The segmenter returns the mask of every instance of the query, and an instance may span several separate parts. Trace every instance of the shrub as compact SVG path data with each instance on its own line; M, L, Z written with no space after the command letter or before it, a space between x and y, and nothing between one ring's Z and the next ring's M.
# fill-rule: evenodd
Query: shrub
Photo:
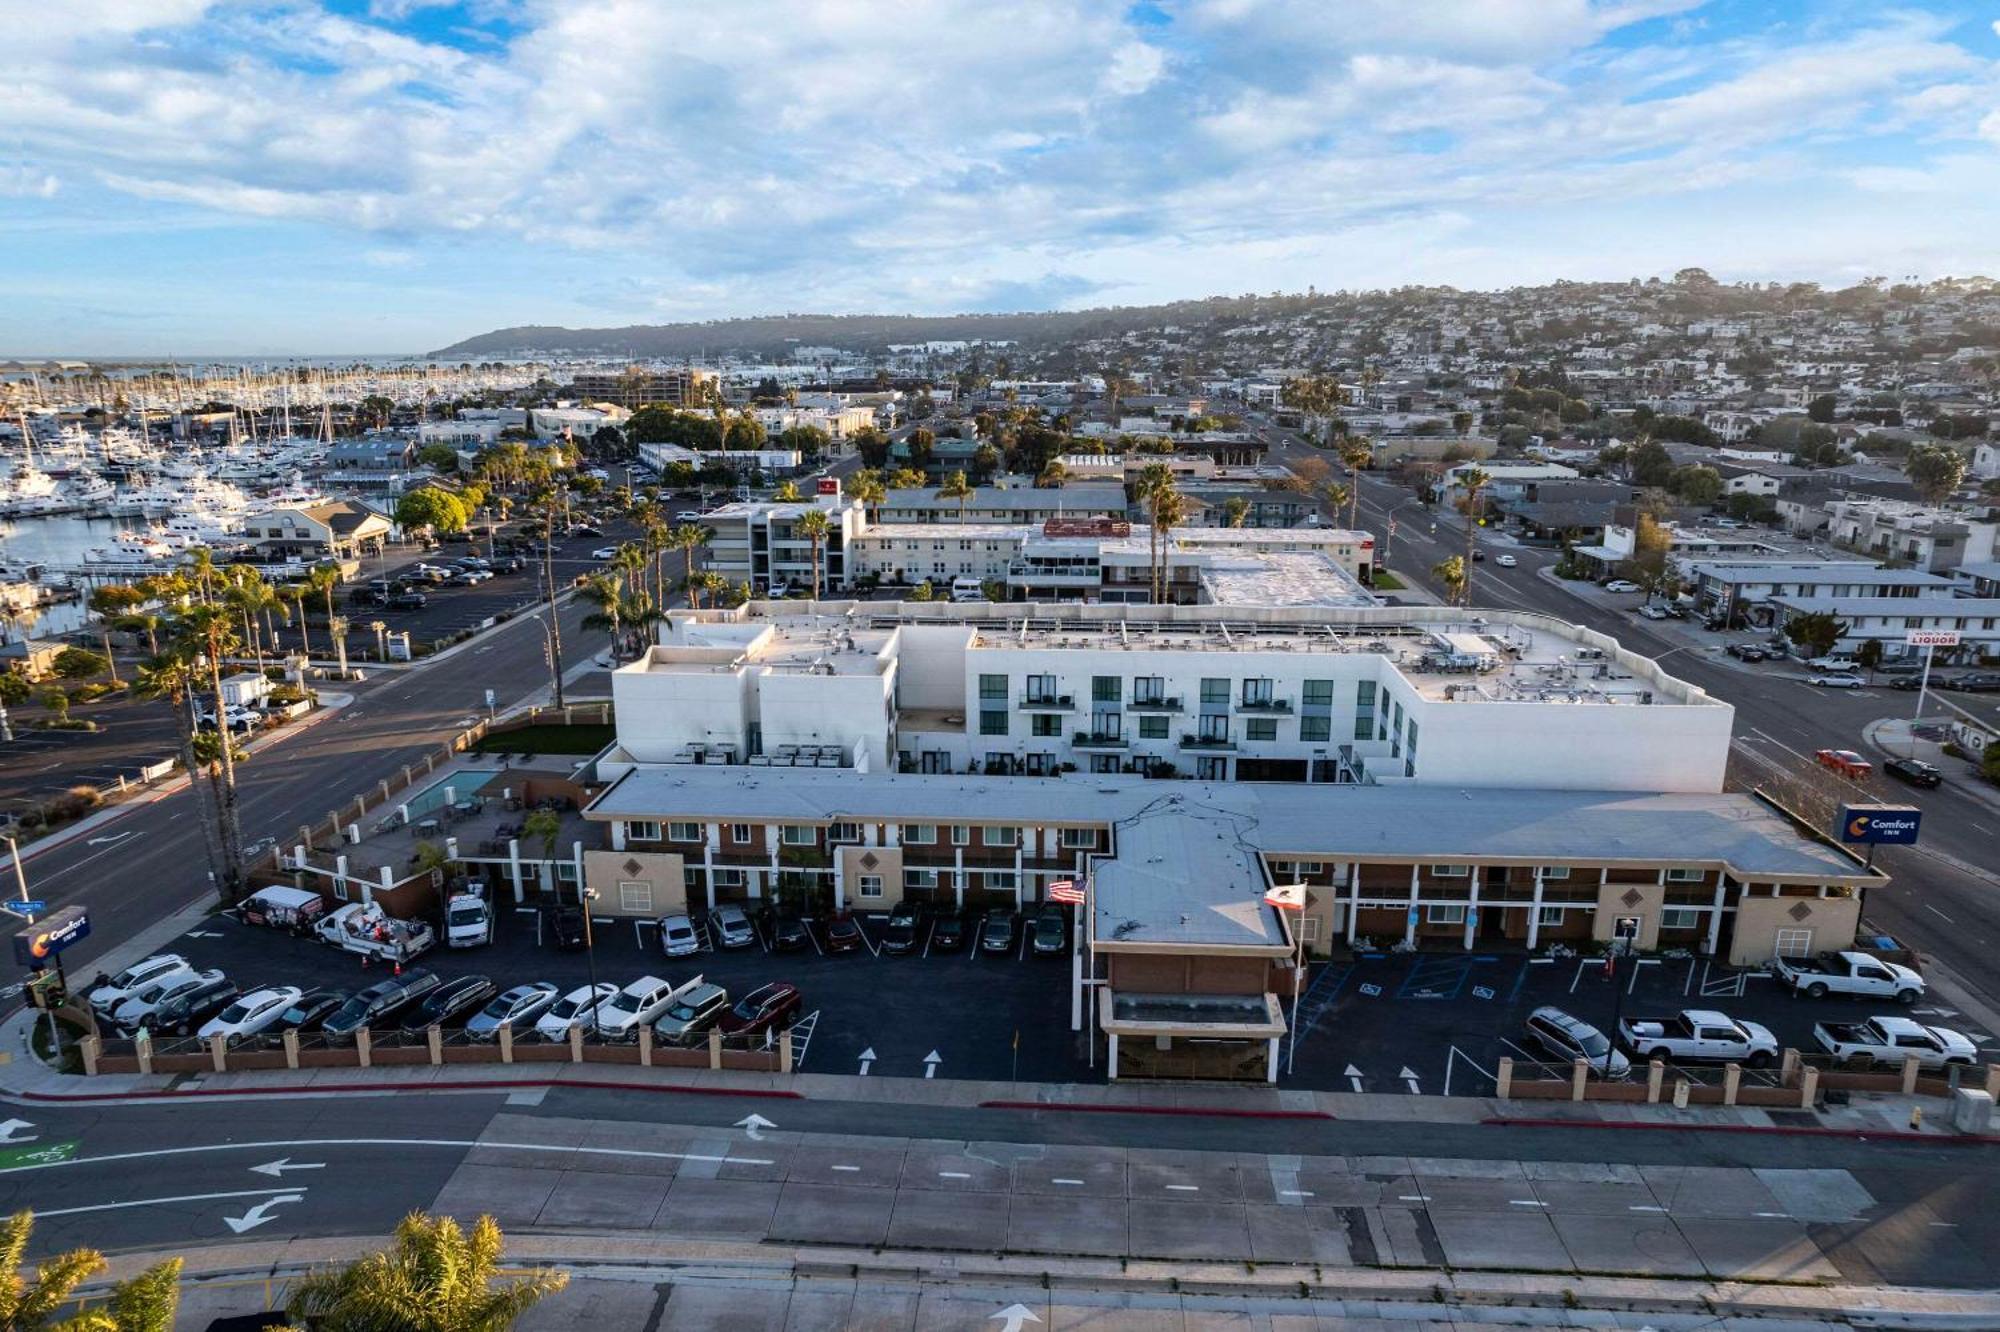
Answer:
M75 786L45 803L42 813L46 822L53 823L79 818L93 810L102 803L102 797L95 788L84 786Z

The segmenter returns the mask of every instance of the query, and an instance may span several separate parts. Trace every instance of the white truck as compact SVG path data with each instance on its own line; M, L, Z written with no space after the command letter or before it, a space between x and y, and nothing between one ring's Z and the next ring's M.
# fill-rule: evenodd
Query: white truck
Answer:
M1818 1023L1813 1034L1820 1047L1839 1060L1888 1065L1899 1068L1913 1055L1924 1069L1934 1069L1953 1064L1971 1066L1978 1060L1978 1048L1963 1034L1946 1028L1926 1026L1911 1019L1891 1016L1876 1016L1859 1023Z
M1642 1059L1660 1058L1671 1061L1725 1061L1760 1067L1777 1060L1780 1044L1770 1030L1758 1024L1739 1021L1717 1010L1685 1010L1669 1018L1626 1018L1619 1023L1619 1033L1627 1047Z
M245 672L224 677L220 683L223 702L229 709L257 709L273 691L273 682L263 674L256 672Z
M1927 992L1925 979L1913 969L1859 952L1848 951L1822 954L1812 958L1777 958L1774 964L1775 975L1788 987L1815 999L1834 994L1888 998L1910 1005Z
M373 903L354 903L340 908L321 919L316 931L321 940L347 951L396 963L406 963L430 950L435 945L435 933L426 922L393 918Z
M477 890L453 895L447 901L445 917L446 922L445 941L448 948L467 948L487 945L492 942L494 933L494 918L489 904Z

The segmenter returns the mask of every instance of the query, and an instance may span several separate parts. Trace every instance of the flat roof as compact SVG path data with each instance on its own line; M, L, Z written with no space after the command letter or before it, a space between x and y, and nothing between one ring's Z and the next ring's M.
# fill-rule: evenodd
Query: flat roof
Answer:
M1114 824L1115 855L1093 865L1094 937L1107 943L1286 948L1291 943L1273 909L1262 901L1267 880L1256 846L1246 837L1256 820L1243 810L1215 807L1176 791Z
M1380 605L1380 601L1328 555L1317 552L1237 552L1217 551L1208 554L1199 576L1212 602L1225 605L1348 608Z
M1712 577L1724 582L1819 581L1842 583L1950 588L1954 580L1918 570L1884 568L1868 563L1831 560L1818 562L1735 560L1691 562L1688 567L1690 574Z
M1946 597L1773 597L1777 604L1806 613L1825 611L1841 616L1891 616L1956 619L1995 617L2000 615L2000 598Z

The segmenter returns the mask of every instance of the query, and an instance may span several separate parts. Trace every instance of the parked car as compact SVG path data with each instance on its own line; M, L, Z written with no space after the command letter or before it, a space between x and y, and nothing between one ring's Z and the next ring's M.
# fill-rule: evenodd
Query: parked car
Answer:
M321 1028L329 1037L351 1037L356 1030L384 1025L405 1009L426 999L442 983L436 974L426 969L415 969L397 977L386 979L359 991L323 1020Z
M1883 770L1885 774L1919 787L1934 788L1940 786L1943 780L1942 771L1933 765L1918 759L1899 757L1884 761Z
M811 945L812 941L809 929L802 917L794 913L785 913L777 915L771 925L771 946L774 951L797 951Z
M981 925L979 947L982 952L999 954L1011 952L1016 945L1018 934L1018 920L1012 912L1002 911L992 911L987 914Z
M567 537L600 538L604 535L601 529L588 523L576 523L569 527L566 533Z
M449 580L451 585L473 587L490 580L493 576L490 571L478 568L461 568L454 573Z
M1813 1035L1821 1048L1839 1060L1900 1067L1908 1057L1915 1057L1922 1068L1933 1069L1951 1065L1972 1066L1978 1059L1977 1045L1963 1034L1947 1028L1930 1026L1903 1017L1875 1016L1858 1023L1817 1023Z
M1822 749L1815 752L1815 758L1821 765L1850 778L1862 779L1872 775L1873 767L1868 760L1854 751L1848 750Z
M1928 990L1924 978L1914 970L1858 951L1824 953L1812 958L1777 958L1773 965L1777 978L1791 989L1816 999L1835 993L1873 997L1889 997L1905 1005L1913 1004Z
M192 967L181 954L167 953L150 956L135 963L113 976L100 975L90 988L89 997L92 1008L101 1021L110 1019L121 1005L133 998L142 990L171 975L192 971Z
M184 968L163 974L151 982L139 987L117 1005L111 1016L116 1025L128 1031L146 1025L147 1021L160 1006L181 994L189 992L205 983L222 978L224 974L220 969L200 972Z
M1580 1058L1587 1062L1592 1072L1609 1079L1621 1079L1630 1075L1630 1061L1592 1024L1552 1006L1542 1006L1531 1012L1525 1024L1528 1038L1558 1061L1572 1062Z
M386 602L387 608L398 610L422 610L428 605L427 597L419 591L409 590L392 594Z
M1663 607L1654 603L1649 603L1638 608L1637 612L1641 617L1656 621L1670 618L1669 612Z
M783 1028L802 1006L802 995L796 986L786 982L772 982L752 992L719 1016L716 1024L725 1036L742 1036L757 1035Z
M757 936L749 917L742 907L726 903L712 911L707 918L713 945L726 949L734 949L752 946L757 943Z
M666 956L675 957L692 955L700 950L701 942L690 918L684 914L672 914L660 918L658 926L662 951Z
M599 1035L608 1040L636 1040L639 1028L657 1020L677 996L677 989L671 982L655 976L643 976L623 986L598 1008L596 1022Z
M1854 689L1863 687L1865 682L1860 675L1847 672L1831 672L1810 677L1808 683L1816 687L1842 689Z
M1725 649L1727 653L1747 663L1764 661L1770 655L1763 646L1752 643L1732 643Z
M466 1021L465 1030L469 1039L496 1040L502 1027L527 1029L558 1000L560 992L552 982L534 982L514 986L493 997L481 1010Z
M932 927L929 947L932 951L953 952L965 946L969 930L969 922L966 915L959 911L947 909L936 917Z
M789 598L792 594L792 589L788 581L780 579L769 583L766 593L768 599L777 600Z
M200 1028L197 1034L204 1039L219 1035L234 1039L259 1033L279 1023L290 1007L298 1001L302 992L295 986L261 988L239 996Z
M1495 558L1495 562L1498 567L1509 568L1517 567L1518 563L1517 557L1510 554L1501 554Z
M551 941L560 951L576 951L585 948L589 937L583 908L572 905L560 905L549 909L546 913L547 934Z
M894 955L901 955L915 951L922 937L925 912L920 904L903 900L892 910L885 928L880 951Z
M831 916L824 927L826 951L830 953L845 953L859 950L866 946L859 922L851 912L841 911Z
M1805 665L1810 672L1852 673L1858 669L1859 664L1854 658L1841 654L1832 654L1808 659Z
M655 1038L662 1044L679 1046L692 1044L713 1026L728 1006L727 992L723 987L703 982L689 987L677 997L655 1024Z
M462 1020L493 999L498 988L488 977L481 975L468 975L445 982L403 1014L401 1025L405 1032L421 1032L432 1026L447 1027L462 1025Z
M241 918L245 924L285 929L295 934L309 934L318 918L324 914L326 902L318 892L278 885L261 889L245 898L240 905Z
M1920 676L1897 676L1887 681L1887 687L1894 690L1910 692L1916 692L1924 688L1924 682Z
M183 988L162 1002L139 1024L154 1033L187 1036L194 1034L203 1024L230 1005L241 993L239 987L218 970L203 975L194 986Z
M1059 956L1067 951L1067 938L1068 924L1065 912L1058 903L1046 903L1041 908L1033 921L1031 947L1035 954L1045 956Z
M1615 593L1634 593L1642 590L1638 584L1626 579L1613 579L1603 585L1605 591Z
M446 943L449 948L464 948L488 945L494 938L495 918L490 906L482 894L484 885L470 885L476 890L452 895L448 900L446 911Z
M325 1019L340 1008L351 996L345 990L313 989L304 992L283 1012L273 1026L278 1029L292 1029L305 1033L319 1030Z
M696 523L705 515L699 510L688 509L677 512L675 516L675 523Z
M1958 690L1974 692L1993 692L2000 691L2000 673L1992 672L1972 672L1945 682L1945 687Z
M595 548L590 553L592 559L607 561L616 558L618 552L616 547L610 546Z
M1776 1060L1780 1047L1771 1030L1758 1024L1740 1021L1713 1010L1684 1010L1670 1018L1625 1018L1619 1025L1620 1035L1629 1049L1643 1059L1659 1058L1676 1061L1713 1060L1744 1063L1757 1068Z
M590 1026L594 1020L594 1010L600 1011L619 990L612 982L598 982L595 986L585 985L573 989L548 1008L535 1023L534 1033L552 1042L565 1040L572 1025Z

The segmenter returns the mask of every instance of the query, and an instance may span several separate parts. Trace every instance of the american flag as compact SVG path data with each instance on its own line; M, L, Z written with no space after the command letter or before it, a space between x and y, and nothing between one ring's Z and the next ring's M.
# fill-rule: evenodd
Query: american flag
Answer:
M1048 901L1059 903L1081 905L1085 899L1084 891L1072 880L1059 880L1048 883L1045 894Z

